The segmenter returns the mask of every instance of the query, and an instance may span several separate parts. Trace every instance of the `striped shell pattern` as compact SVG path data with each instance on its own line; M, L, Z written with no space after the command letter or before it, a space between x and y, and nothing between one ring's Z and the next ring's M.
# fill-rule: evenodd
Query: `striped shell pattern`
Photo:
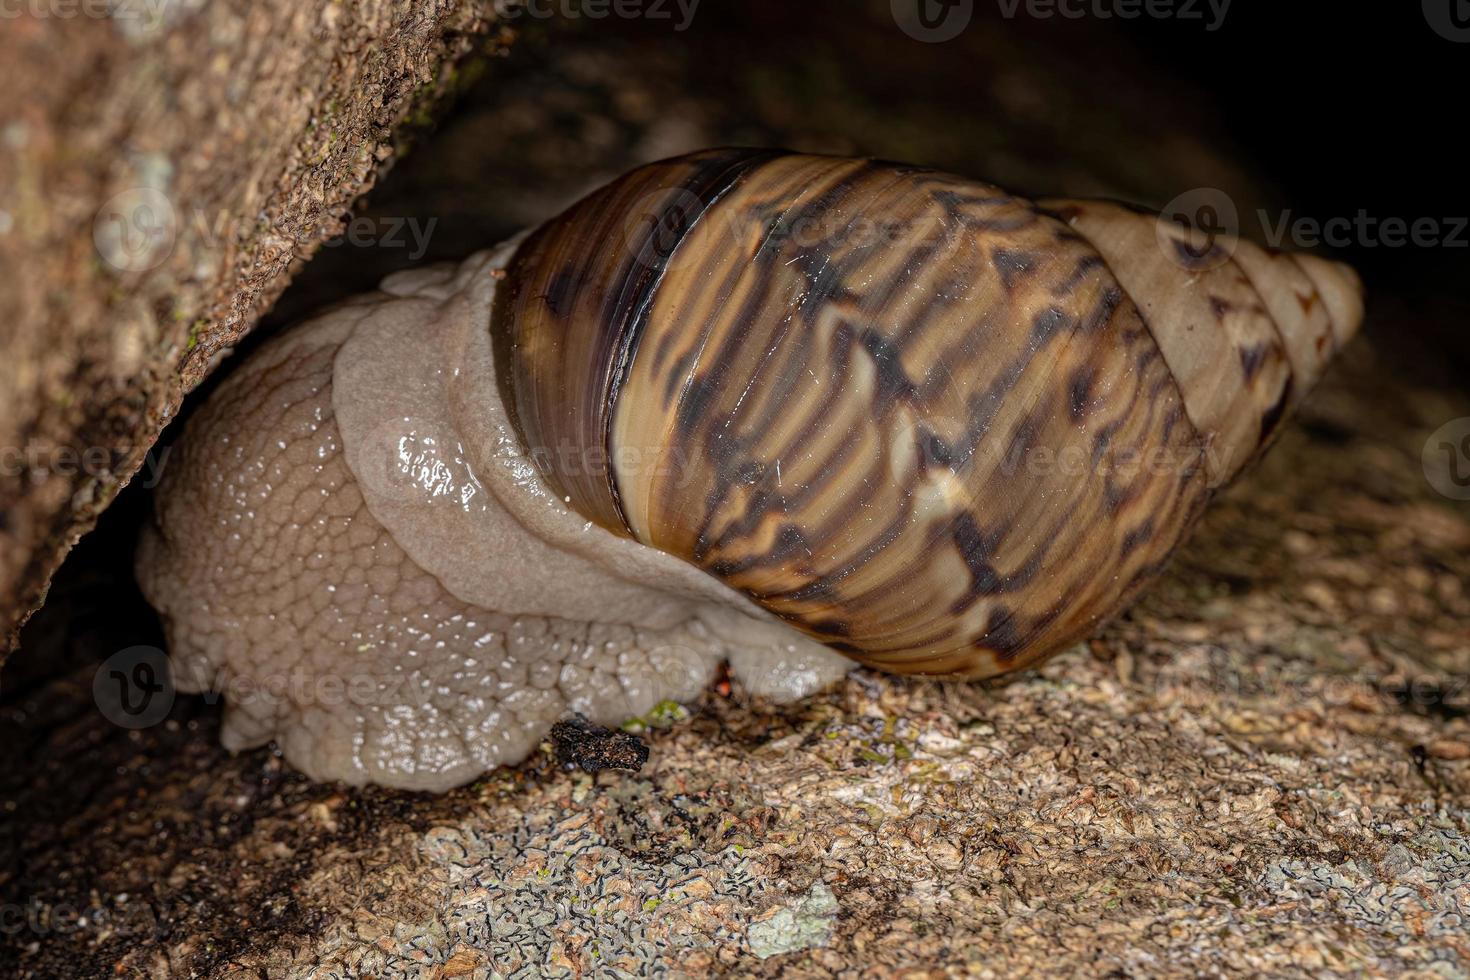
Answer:
M1021 667L1076 641L1126 605L1162 567L1216 489L1236 475L1266 444L1361 320L1360 287L1350 269L1309 256L1272 254L1241 239L1209 239L1126 206L1095 200L1026 200L984 183L892 163L754 150L712 150L646 166L598 190L535 232L516 252L495 311L506 402L552 488L589 521L695 563L799 630L868 664L895 671L978 677Z

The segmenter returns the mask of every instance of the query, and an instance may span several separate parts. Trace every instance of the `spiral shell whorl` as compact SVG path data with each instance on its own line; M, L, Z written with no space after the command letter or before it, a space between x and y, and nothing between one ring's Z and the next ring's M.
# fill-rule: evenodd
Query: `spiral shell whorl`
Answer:
M1270 254L1252 243L1229 236L1210 237L1109 201L1047 201L1042 205L1089 240L1139 308L1183 394L1190 419L1207 442L1211 486L1227 483L1272 437L1283 418L1319 378L1328 361L1351 336L1362 316L1359 282L1349 268L1309 256Z
M595 522L697 564L809 635L884 669L979 676L1016 668L1069 644L1121 608L1159 571L1216 486L1240 470L1356 325L1355 286L1327 262L1270 255L1243 242L1223 264L1180 262L1157 244L1155 219L1101 201L1028 202L985 184L902 165L761 151L717 150L652 165L624 176L537 231L517 253L497 315L509 348L507 381L526 442L573 508Z

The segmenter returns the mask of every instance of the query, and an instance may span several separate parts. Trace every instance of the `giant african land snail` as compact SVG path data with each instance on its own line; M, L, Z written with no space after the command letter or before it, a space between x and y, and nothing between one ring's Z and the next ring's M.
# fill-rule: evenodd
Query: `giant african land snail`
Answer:
M1349 269L1306 256L1271 255L1245 241L1212 242L1119 205L1092 201L1026 201L985 184L901 165L765 151L715 150L650 165L624 176L523 237L461 263L403 274L272 341L235 370L190 423L139 551L139 580L165 618L180 686L227 690L226 744L244 747L277 738L291 761L314 776L443 789L526 754L553 722L574 710L607 724L698 693L722 658L756 691L795 698L837 677L852 658L886 670L978 677L1026 666L1086 635L1155 576L1213 492L1254 456L1360 322L1359 285Z

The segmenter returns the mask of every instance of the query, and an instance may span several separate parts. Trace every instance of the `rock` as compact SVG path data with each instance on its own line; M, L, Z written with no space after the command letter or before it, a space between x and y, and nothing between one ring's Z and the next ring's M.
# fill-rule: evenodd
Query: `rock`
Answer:
M341 231L349 206L371 187L396 148L392 129L411 113L423 113L452 82L454 63L473 48L494 17L492 0L457 0L427 5L409 0L364 0L348 4L306 4L272 0L242 5L191 2L32 4L8 13L0 37L0 87L8 94L0 141L0 318L4 326L0 374L0 653L9 650L66 551L133 477L152 482L165 459L145 455L184 397L250 329L307 258Z
M839 910L838 902L829 888L819 882L793 905L776 908L774 913L751 924L746 932L751 951L759 958L764 959L780 954L795 952L825 945L830 937L833 919Z

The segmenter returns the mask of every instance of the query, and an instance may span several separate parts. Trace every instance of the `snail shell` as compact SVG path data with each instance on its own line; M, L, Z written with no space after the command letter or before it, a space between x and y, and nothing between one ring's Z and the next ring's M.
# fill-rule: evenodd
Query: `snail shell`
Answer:
M1359 320L1357 284L1346 270L1307 257L1271 256L1245 242L1201 244L1182 229L1161 248L1156 218L1103 202L1028 202L984 184L891 163L766 152L714 151L646 167L602 189L535 233L517 253L499 325L509 341L515 405L528 445L570 445L553 459L583 461L601 448L609 466L554 468L548 477L578 511L610 530L693 562L814 638L884 669L977 676L1017 668L1076 639L1119 608L1159 569L1214 487L1234 476L1268 439ZM699 464L687 475L617 465L671 445ZM1040 465L1038 450L1083 466Z
M1310 257L1268 253L1242 240L1210 239L1121 205L1097 201L1027 201L986 184L904 165L738 148L709 151L645 166L607 185L524 237L458 266L406 274L267 345L227 380L190 425L139 552L139 581L165 618L180 686L202 690L290 663L320 674L364 672L373 695L343 706L292 694L259 705L232 698L224 738L237 747L278 737L292 761L314 775L441 789L524 754L569 709L610 725L668 698L693 697L723 657L757 690L792 698L839 672L830 650L891 671L977 677L1020 668L1076 641L1123 607L1161 568L1214 492L1264 448L1362 318L1359 284L1350 269ZM383 693L387 679L407 677L418 702Z

